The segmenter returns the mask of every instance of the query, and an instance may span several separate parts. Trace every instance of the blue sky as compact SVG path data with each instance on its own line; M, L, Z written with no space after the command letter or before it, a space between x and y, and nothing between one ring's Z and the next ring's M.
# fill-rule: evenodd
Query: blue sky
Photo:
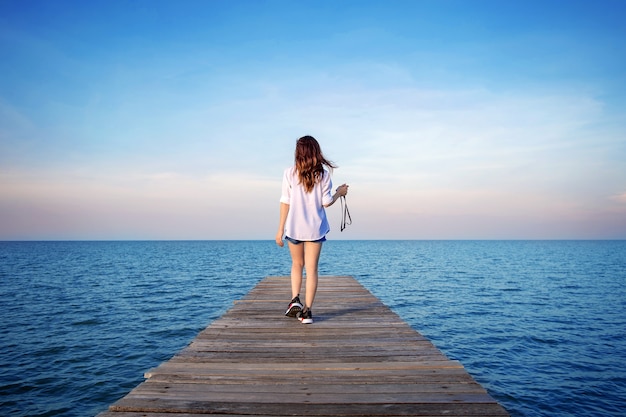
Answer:
M295 140L308 133L319 139L325 154L339 165L333 176L335 184L350 183L348 200L354 224L340 234L340 206L329 208L333 239L626 239L626 3L622 1L302 1L0 1L0 239L272 239L277 228L281 173L292 162Z

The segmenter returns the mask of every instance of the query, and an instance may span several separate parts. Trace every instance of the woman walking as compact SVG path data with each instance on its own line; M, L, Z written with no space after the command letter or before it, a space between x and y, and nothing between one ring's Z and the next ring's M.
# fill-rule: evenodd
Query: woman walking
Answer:
M330 174L336 166L325 158L316 139L309 135L299 138L296 144L294 165L284 171L280 204L280 217L278 230L276 236L276 242L280 247L284 247L283 236L287 240L292 260L291 273L291 282L292 298L285 315L298 318L304 324L311 324L313 320L311 309L316 295L318 276L318 264L322 246L330 229L325 210L348 192L348 185L343 184L331 195L332 185ZM303 268L306 272L306 285L305 304L303 305L299 297L303 276Z

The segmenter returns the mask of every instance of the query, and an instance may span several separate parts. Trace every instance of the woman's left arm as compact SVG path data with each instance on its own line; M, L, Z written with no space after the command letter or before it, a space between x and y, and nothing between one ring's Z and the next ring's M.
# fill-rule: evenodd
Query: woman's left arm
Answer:
M285 227L286 219L291 205L284 203L280 202L280 210L279 223L278 230L275 237L275 240L278 246L283 247L284 245L283 239Z

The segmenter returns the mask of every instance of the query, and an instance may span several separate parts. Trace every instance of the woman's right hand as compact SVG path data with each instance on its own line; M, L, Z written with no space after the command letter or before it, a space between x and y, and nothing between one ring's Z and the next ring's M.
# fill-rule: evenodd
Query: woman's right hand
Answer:
M347 195L348 191L348 185L344 183L338 187L337 187L336 191L339 197Z

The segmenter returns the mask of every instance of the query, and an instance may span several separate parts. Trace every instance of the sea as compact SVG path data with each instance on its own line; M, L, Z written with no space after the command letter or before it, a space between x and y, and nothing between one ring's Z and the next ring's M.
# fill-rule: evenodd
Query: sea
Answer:
M626 412L626 241L358 241L329 239L323 246L319 269L321 275L352 275L418 332L429 338L448 358L460 361L468 371L513 417L623 416ZM143 372L168 360L265 277L290 274L289 252L272 241L32 241L24 242L0 242L0 416L95 416L143 381ZM290 289L285 287L285 304L290 300Z

